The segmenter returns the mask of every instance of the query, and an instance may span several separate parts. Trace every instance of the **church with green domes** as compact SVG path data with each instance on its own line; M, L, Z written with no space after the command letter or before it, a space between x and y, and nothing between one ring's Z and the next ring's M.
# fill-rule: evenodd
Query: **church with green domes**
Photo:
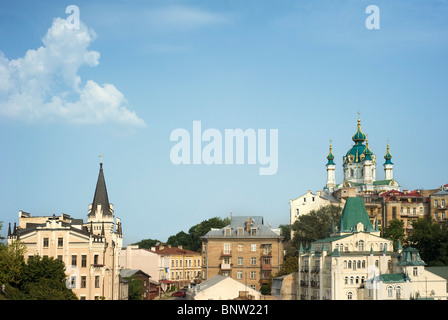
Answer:
M336 184L335 177L336 164L334 161L335 157L332 151L332 146L330 142L330 150L327 159L328 161L326 165L327 169L327 180L325 188L331 191L346 187L355 187L357 193L368 193L383 192L393 190L399 190L401 186L393 179L393 169L392 156L390 152L388 143L386 153L384 157L385 161L383 165L384 169L384 180L376 180L376 157L370 148L367 136L361 131L361 121L358 117L357 130L352 139L354 144L343 157L342 162L344 180L340 184Z

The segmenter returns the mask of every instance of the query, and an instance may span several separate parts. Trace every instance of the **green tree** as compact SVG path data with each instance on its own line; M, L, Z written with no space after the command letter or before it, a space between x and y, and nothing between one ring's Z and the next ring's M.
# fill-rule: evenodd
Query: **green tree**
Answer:
M176 247L179 247L180 245L185 249L191 250L191 244L192 240L191 235L188 234L183 231L181 231L174 235L169 237L166 243Z
M322 206L320 209L311 211L307 214L302 215L296 220L292 226L292 230L294 231L294 237L292 241L295 248L299 247L300 243L306 243L314 241L318 239L324 238L329 235L332 227L332 223L336 224L339 219L342 210L340 206L328 205L326 206Z
M191 238L190 250L199 252L201 251L202 241L200 238L203 236L213 228L222 228L229 224L231 219L227 218L222 219L218 217L214 217L207 220L202 221L201 223L197 224L190 228L188 232Z
M142 296L143 282L141 279L136 279L134 274L131 277L127 278L129 280L129 284L128 299L131 300L142 300Z
M419 251L421 257L429 266L445 265L447 257L443 255L444 247L442 241L446 233L442 232L442 229L438 223L434 222L427 218L420 218L412 222L413 232L409 239L409 244L414 247Z
M155 246L156 244L161 242L160 240L154 239L145 239L133 244L133 245L137 245L140 247L138 248L150 249L150 248Z
M284 241L290 241L291 239L291 233L292 225L288 224L283 224L279 225L279 227L281 230L281 235L285 237Z
M25 265L23 256L26 251L26 247L22 242L17 240L10 243L5 246L0 246L0 284L8 284L12 286L16 286L20 283L20 279L22 271Z
M395 219L390 222L388 227L386 227L383 231L383 237L386 238L393 240L393 244L394 248L397 248L398 242L399 240L403 244L405 240L404 223L404 222L398 219Z
M38 300L76 300L77 298L71 289L67 289L66 281L65 266L63 262L52 257L31 256L22 269L19 288L23 290L27 295L27 299Z

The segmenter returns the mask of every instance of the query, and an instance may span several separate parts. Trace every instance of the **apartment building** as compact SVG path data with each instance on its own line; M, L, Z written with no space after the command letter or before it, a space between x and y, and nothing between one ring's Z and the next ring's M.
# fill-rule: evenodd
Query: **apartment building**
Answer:
M448 184L443 185L438 191L431 195L430 196L430 215L433 220L440 223L445 223L448 219L447 213L448 201Z
M272 229L264 225L262 216L232 216L230 224L220 229L213 229L202 237L202 279L205 280L209 279L216 275L228 276L258 291L263 284L267 283L271 275L277 274L283 261L283 256L284 252L283 243L284 238L281 234L279 229Z

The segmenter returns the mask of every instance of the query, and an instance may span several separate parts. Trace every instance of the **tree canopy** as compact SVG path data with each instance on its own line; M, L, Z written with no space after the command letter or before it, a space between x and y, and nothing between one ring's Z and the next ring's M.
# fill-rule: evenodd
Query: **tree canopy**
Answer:
M230 223L230 219L226 218L222 219L218 217L214 217L209 219L195 225L190 228L187 234L185 231L181 231L176 234L169 237L166 243L176 247L182 246L183 249L200 252L201 248L201 240L200 238L213 228L222 228ZM135 245L139 245L140 248L146 248L148 249L156 245L159 240L147 239L135 243Z

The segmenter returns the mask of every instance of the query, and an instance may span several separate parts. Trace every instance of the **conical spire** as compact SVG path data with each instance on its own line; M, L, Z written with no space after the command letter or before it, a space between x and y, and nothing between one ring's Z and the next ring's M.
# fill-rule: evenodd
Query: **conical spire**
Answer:
M106 185L104 177L102 165L103 165L101 161L100 165L100 169L99 173L96 187L93 201L92 205L92 209L89 215L94 215L98 205L101 205L101 208L103 212L103 215L111 215L113 214L110 208L110 206L108 198Z

